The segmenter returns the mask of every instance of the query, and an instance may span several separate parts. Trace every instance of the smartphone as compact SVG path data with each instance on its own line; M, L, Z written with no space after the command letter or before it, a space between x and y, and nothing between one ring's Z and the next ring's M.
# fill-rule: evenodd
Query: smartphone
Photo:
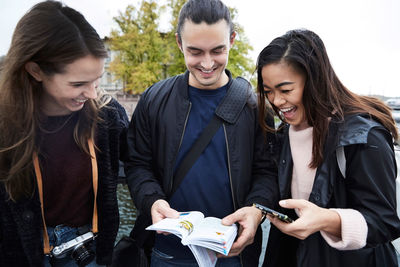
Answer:
M261 210L263 214L269 214L273 216L278 218L280 220L286 223L290 223L294 221L290 218L290 217L286 215L269 208L266 207L262 205L255 203L254 202L253 206Z

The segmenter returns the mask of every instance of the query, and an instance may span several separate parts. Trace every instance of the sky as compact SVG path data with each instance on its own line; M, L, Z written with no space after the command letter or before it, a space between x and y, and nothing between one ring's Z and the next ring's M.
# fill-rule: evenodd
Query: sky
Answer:
M227 6L237 8L238 12L237 22L244 28L245 34L254 49L250 55L255 62L259 52L275 38L282 35L289 30L299 28L306 28L318 34L324 42L332 64L339 78L353 92L365 95L383 95L389 97L400 97L400 83L397 79L400 74L400 0L266 0L222 0ZM63 0L65 4L80 11L98 32L101 37L108 36L111 30L117 28L112 18L118 15L118 11L124 11L128 4L137 4L140 0ZM0 55L6 54L9 48L13 31L19 19L36 3L41 2L36 0L0 0ZM166 0L159 0L160 5Z

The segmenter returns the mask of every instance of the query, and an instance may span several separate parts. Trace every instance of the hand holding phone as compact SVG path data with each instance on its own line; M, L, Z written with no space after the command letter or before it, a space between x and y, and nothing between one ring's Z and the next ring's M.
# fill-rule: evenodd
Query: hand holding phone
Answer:
M253 203L253 206L262 211L263 215L269 214L273 216L273 217L277 217L280 220L286 223L290 223L294 221L290 218L290 217L286 215L269 208L266 207L262 205L255 203Z

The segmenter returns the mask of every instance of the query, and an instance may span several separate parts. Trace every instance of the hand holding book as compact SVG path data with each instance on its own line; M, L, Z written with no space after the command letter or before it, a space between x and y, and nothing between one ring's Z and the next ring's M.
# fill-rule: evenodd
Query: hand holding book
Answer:
M166 218L146 228L148 230L153 230L167 232L174 234L182 239L182 244L188 246L193 253L200 267L201 266L214 266L217 260L215 251L227 256L228 254L237 234L237 226L234 224L230 226L221 225L221 219L213 217L204 218L204 216L201 212L195 211L190 212L181 212L179 218L174 219L170 218Z

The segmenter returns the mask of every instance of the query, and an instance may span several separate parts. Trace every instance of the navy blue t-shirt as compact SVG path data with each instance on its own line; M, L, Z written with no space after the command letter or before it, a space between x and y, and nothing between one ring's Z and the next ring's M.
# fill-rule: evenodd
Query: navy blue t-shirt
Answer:
M234 209L233 204L230 181L228 171L226 142L223 126L221 125L209 144L189 171L172 197L169 202L171 207L179 211L201 211L207 217L211 216L221 218L232 213ZM175 172L183 159L194 143L199 137L214 115L216 108L227 92L227 85L215 90L204 90L189 86L189 98L192 104L182 143L177 158L175 168ZM172 235L165 236L158 234L156 236L155 248L162 252L177 258L194 258L189 249L180 243L180 239Z

